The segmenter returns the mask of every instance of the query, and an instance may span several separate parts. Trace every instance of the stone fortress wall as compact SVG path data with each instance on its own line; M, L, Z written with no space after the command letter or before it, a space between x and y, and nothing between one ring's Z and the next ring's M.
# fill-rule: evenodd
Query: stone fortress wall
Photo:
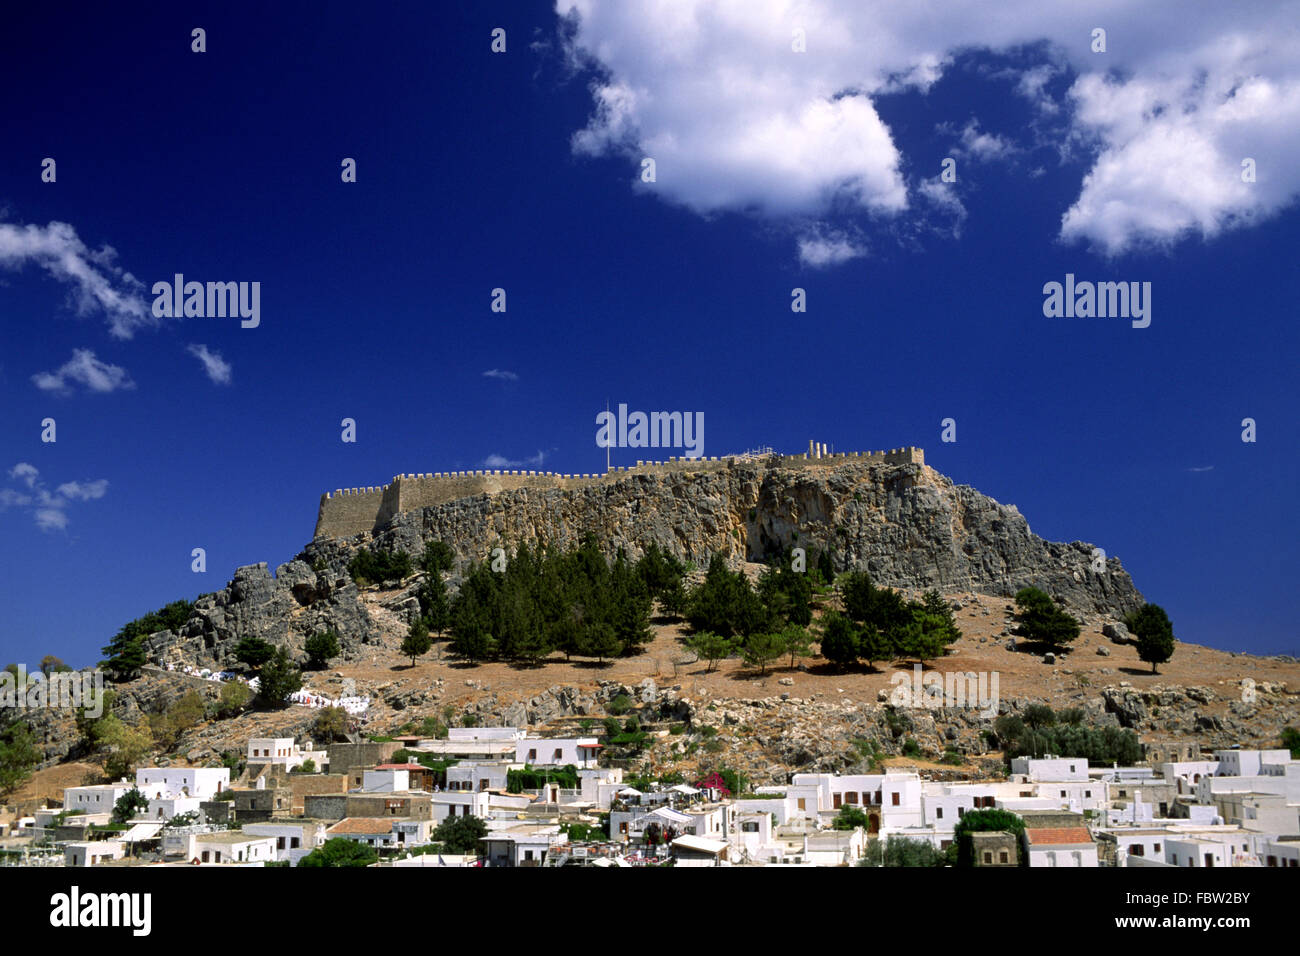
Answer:
M725 471L737 463L752 462L771 468L808 468L835 467L845 464L924 464L924 450L913 447L871 452L829 453L824 443L809 442L809 452L793 455L747 453L719 458L670 457L667 461L639 461L633 466L617 466L598 474L573 474L518 470L482 470L395 475L388 485L335 490L321 497L314 537L344 538L384 527L395 515L464 498L525 488L543 490L570 490L598 485L635 475L669 475Z

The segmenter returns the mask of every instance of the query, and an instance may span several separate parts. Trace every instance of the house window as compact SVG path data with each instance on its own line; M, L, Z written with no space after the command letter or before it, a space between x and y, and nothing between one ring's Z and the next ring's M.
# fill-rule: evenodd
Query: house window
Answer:
M992 852L987 850L983 852L983 861L985 865L992 865Z
M1005 864L1009 862L1008 851L1002 849L999 853L999 863Z
M891 805L896 806L900 806L900 794L897 792L891 792Z
M857 805L858 801L858 792L846 792L845 798L847 803L853 805Z
M529 861L533 860L533 850L524 850L524 860Z
M959 806L957 809L959 820L964 816L964 812L965 808Z
M757 822L744 822L742 825L742 832L753 833L759 832L759 826Z
M290 848L297 849L295 848L300 848L300 838L296 837L292 837L290 843Z
M1091 791L1089 790L1085 790L1085 797L1091 798Z
M1067 791L1065 790L1061 790L1060 793L1060 797L1062 798L1066 798L1067 796Z
M833 795L833 808L838 809L841 805L841 794L837 793Z
M528 751L528 761L535 761L537 752L535 748Z
M806 809L805 802L805 798L797 798L797 808L802 811Z
M556 748L553 755L553 759L558 762L562 759L562 748Z
M943 819L943 807L936 807L936 819Z
M1154 852L1159 853L1161 850L1161 843L1155 843L1153 847Z
M282 836L277 838L277 850L285 850L285 838Z
M628 822L625 821L620 823L619 828L619 832L622 834L628 834Z
M1129 849L1130 855L1141 857L1145 856L1145 850L1144 845L1138 844L1130 847Z

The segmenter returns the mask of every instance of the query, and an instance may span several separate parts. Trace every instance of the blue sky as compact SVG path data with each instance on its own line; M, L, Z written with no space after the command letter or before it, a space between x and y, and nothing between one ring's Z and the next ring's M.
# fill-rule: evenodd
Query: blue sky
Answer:
M88 664L121 623L172 600L222 588L238 564L288 561L310 538L322 491L387 482L396 473L489 467L498 460L579 473L603 468L594 417L606 405L704 412L706 456L766 445L794 453L815 437L842 451L920 445L938 470L1020 509L1044 538L1091 541L1121 559L1146 597L1167 607L1180 639L1254 652L1295 653L1297 549L1296 249L1300 70L1293 4L1273 4L1233 20L1175 16L1125 4L988 18L959 4L944 24L869 5L720 4L667 18L648 5L584 2L562 21L550 3L284 7L143 5L128 12L19 10L0 41L8 82L0 86L0 449L0 579L5 580L0 659ZM151 286L180 272L190 280L261 282L261 325L225 318L153 319ZM1042 286L1065 278L1152 283L1152 321L1044 317ZM1108 53L1089 50L1096 19L1107 27ZM656 158L656 183L638 182L641 156ZM1258 181L1240 183L1242 156L1257 159ZM342 158L357 159L357 183L340 182ZM342 418L357 420L358 442L340 442ZM194 547L206 548L207 574L189 570ZM191 53L191 28L206 29L207 52ZM790 311L792 288L807 290L807 313ZM940 443L941 420L956 419L957 442ZM506 53L490 52L492 28L506 29ZM495 287L507 289L507 312L489 310ZM57 442L40 441L44 418L57 421ZM56 182L41 182L43 158L56 159ZM1257 421L1257 442L1240 440L1245 417ZM956 160L957 182L938 179L947 157ZM794 29L805 29L806 53L791 50ZM650 455L615 449L616 465Z

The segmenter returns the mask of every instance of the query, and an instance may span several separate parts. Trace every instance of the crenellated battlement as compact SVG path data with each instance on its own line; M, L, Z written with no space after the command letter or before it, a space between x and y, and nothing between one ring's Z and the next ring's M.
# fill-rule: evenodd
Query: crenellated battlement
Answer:
M750 453L710 458L669 457L666 461L638 461L635 465L612 467L604 473L589 474L510 469L491 469L394 475L390 484L342 489L321 496L315 536L348 537L363 532L371 532L387 524L397 514L447 503L458 499L519 489L568 490L604 484L631 476L720 472L741 464L758 464L768 468L806 468L835 467L847 464L924 464L924 450L912 447L869 452L829 453L823 443L809 442L809 452L792 455Z

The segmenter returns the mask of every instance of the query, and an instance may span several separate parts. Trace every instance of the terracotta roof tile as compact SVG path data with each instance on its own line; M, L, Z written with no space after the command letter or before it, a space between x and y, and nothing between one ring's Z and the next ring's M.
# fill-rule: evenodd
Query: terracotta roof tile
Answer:
M1048 828L1027 828L1025 832L1030 844L1050 845L1073 844L1085 844L1093 842L1087 827L1050 827Z

